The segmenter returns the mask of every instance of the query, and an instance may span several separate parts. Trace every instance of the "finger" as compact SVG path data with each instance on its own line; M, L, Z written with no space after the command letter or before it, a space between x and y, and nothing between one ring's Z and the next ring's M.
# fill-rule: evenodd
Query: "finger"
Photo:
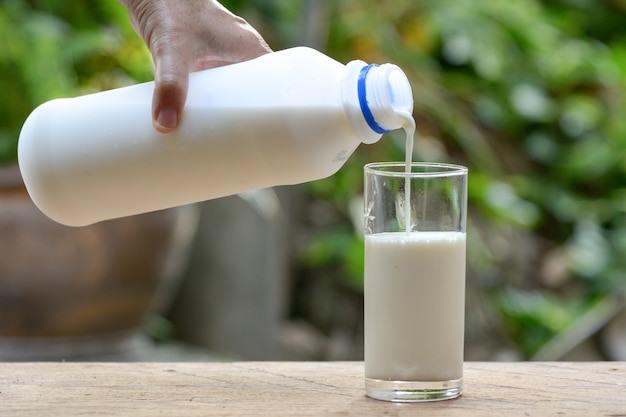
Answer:
M188 89L189 73L189 60L180 56L180 50L178 54L161 50L154 54L155 68L155 88L153 96L152 109L153 124L156 130L162 133L169 133L177 128L182 118L184 106L186 99Z

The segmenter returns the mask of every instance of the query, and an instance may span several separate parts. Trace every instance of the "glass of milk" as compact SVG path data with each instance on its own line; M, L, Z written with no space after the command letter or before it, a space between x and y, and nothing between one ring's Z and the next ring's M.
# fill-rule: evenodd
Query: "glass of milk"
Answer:
M366 395L376 399L401 402L436 401L458 397L462 394L466 249L467 168L452 164L388 162L367 164L364 169L365 231L365 312L365 375Z

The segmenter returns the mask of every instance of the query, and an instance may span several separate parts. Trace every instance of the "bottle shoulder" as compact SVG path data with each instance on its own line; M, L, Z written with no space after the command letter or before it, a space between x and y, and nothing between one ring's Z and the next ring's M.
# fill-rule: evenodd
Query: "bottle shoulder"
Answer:
M324 106L331 102L340 102L340 87L345 69L344 65L311 48L298 47L267 54L249 61L211 69L191 74L187 102L188 106L201 105L240 106L244 105L256 107L271 103L282 103L288 107L301 105L316 106Z

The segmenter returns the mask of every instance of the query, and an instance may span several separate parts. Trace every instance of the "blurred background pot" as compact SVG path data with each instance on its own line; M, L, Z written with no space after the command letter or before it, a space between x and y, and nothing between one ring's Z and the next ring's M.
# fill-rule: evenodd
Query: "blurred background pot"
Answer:
M121 353L135 348L146 341L142 328L150 317L167 308L181 278L197 222L197 214L194 206L189 206L104 222L82 228L71 228L56 223L41 213L28 196L17 166L0 166L0 360L68 359L93 355Z

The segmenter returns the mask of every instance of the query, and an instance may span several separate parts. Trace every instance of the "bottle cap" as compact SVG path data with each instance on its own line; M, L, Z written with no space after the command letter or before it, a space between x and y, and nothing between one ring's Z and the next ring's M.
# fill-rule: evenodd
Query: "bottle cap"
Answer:
M359 100L363 114L370 128L376 132L382 134L402 127L402 119L398 117L398 112L402 111L411 113L413 108L412 90L405 74L398 66L390 64L377 65L373 64L362 68L359 76L358 85Z
M372 64L368 65L361 61L352 61L347 66L349 77L356 77L356 84L350 83L356 91L349 91L358 97L358 112L367 125L360 133L361 138L364 143L375 143L381 135L403 127L403 120L399 113L412 113L413 107L413 99L411 87L407 77L398 66L391 64Z

